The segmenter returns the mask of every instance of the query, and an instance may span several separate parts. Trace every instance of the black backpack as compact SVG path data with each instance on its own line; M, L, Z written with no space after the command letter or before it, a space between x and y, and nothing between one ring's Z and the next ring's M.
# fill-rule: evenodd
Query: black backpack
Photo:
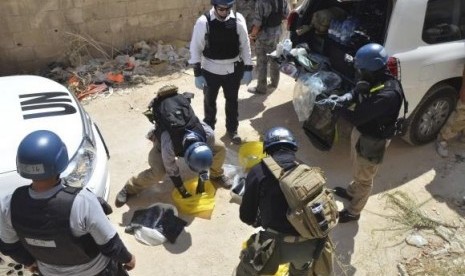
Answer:
M158 134L166 130L170 135L177 156L183 156L182 140L186 131L187 130L191 130L205 137L206 135L199 120L191 106L190 101L184 94L176 94L156 99L152 102L151 110L152 108L153 116L157 129L159 129Z

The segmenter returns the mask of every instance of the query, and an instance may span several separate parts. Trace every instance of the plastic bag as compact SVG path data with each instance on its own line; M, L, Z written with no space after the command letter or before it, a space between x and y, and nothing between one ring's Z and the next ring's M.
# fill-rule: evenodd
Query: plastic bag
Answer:
M299 77L294 88L293 104L299 121L302 122L308 119L312 112L317 95L323 94L327 97L333 91L339 88L341 84L341 78L335 73L329 71L325 71L321 70L314 74L304 74Z
M206 219L210 219L213 210L215 205L215 195L216 191L211 182L207 180L204 184L205 192L201 194L196 194L196 189L198 181L198 177L184 181L184 185L187 191L193 195L188 198L183 198L175 188L172 193L172 197L179 211L185 214L191 215L199 217Z
M316 96L320 94L325 88L323 81L319 78L313 76L317 74L303 74L298 77L295 87L294 85L293 105L299 121L302 122L306 120L310 115L312 111L315 102Z
M147 227L143 227L141 226L134 229L134 235L137 241L147 245L151 245L154 246L159 245L167 241L166 237L159 231L155 229ZM173 210L174 215L178 216L178 211L175 206L171 205L172 204L160 203L155 203L145 209L149 209L153 207L157 206L164 209L169 209ZM135 227L136 225L131 226ZM157 218L153 218L151 219L155 219Z

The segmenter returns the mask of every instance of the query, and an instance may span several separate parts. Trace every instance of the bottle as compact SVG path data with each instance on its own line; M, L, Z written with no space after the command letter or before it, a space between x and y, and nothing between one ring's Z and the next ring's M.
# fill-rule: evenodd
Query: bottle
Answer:
M290 39L285 39L283 42L283 50L288 52L289 53L292 49L292 43Z
M322 231L326 231L328 228L328 223L325 218L323 213L324 211L323 206L320 204L322 203L316 203L311 206L312 213L314 214L319 226Z

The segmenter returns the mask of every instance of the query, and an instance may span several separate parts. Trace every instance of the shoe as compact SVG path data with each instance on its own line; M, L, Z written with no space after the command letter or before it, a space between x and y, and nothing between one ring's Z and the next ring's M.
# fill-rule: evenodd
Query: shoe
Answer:
M229 137L232 141L232 143L238 145L242 143L242 139L240 137L237 132L228 132L228 135Z
M340 197L346 199L350 201L354 198L348 194L346 189L341 187L335 187L334 191L335 195L339 196Z
M446 141L444 140L436 140L435 144L436 150L439 156L443 157L444 158L448 157L448 145Z
M228 190L231 189L232 185L231 180L227 177L224 175L220 175L222 176L214 177L210 177L211 182L216 185Z
M358 221L360 217L360 215L354 215L350 213L350 212L345 209L339 212L339 218L338 222L341 223L346 223L352 221Z
M126 184L118 193L115 200L115 206L118 208L122 207L125 203L126 204L128 200L131 195L128 192Z
M260 95L266 94L266 91L258 90L257 87L251 87L246 90L249 92L255 94L262 94Z

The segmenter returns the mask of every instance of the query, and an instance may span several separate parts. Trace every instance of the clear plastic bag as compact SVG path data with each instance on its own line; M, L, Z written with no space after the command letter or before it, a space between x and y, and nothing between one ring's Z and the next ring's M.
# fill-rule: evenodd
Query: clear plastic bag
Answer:
M299 76L294 87L293 101L293 105L299 121L302 122L306 120L310 115L312 111L315 102L316 96L320 94L325 88L323 81L319 78L313 76L317 74L303 74Z

